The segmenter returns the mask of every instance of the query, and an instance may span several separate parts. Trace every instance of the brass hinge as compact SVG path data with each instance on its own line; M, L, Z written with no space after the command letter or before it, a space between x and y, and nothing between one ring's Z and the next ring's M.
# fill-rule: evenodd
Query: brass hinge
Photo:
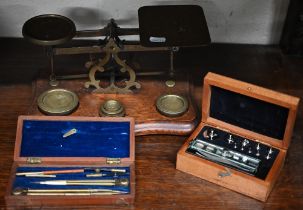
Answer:
M107 158L106 161L107 164L120 164L121 163L121 159L119 158Z
M27 159L27 163L32 164L40 164L42 162L41 158L37 157L28 157Z

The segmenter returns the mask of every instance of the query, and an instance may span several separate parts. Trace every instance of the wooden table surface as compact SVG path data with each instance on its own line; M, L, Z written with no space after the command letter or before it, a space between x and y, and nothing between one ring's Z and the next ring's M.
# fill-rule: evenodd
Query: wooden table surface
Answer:
M133 206L117 206L69 207L69 209L198 209L298 209L303 208L303 142L302 135L303 119L301 103L297 117L292 140L282 172L267 202L261 202L184 173L175 169L176 154L187 137L183 136L155 135L136 137L136 198ZM303 73L302 69L303 59L299 57L290 57L283 55L278 47L264 46L215 44L209 47L192 49L182 49L176 55L176 69L181 72L186 71L193 76L195 88L194 93L196 101L200 109L202 78L209 71L221 74L300 97L303 97ZM40 46L34 46L19 39L0 39L1 50L0 55L0 209L5 209L4 196L11 166L13 162L13 155L17 117L22 114L26 114L32 101L32 81L40 70L46 68L47 61ZM169 56L162 52L158 53L143 52L125 55L136 69L145 68L168 68ZM82 69L86 58L74 56L63 56L56 59L56 65L58 69ZM50 209L46 206L38 209Z

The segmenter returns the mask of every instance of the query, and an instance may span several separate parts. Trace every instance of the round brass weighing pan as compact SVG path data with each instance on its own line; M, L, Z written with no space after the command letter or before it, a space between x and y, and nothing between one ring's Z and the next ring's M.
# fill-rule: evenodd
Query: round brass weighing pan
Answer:
M99 112L100 117L101 116L118 117L123 117L125 114L124 108L122 104L119 101L111 99L106 101L101 105Z
M37 101L39 109L44 113L48 115L67 115L74 111L77 107L79 102L77 95L73 92L63 89L54 89L46 91L39 96Z
M40 45L49 46L59 45L65 43L74 37L76 33L76 29L75 25L72 20L66 17L60 15L52 14L46 14L42 15L36 16L26 21L23 26L22 31L23 36L32 43Z
M171 94L167 94L159 97L158 98L156 102L156 107L159 112L164 115L170 117L175 117L183 115L188 109L188 103L187 99L179 95Z

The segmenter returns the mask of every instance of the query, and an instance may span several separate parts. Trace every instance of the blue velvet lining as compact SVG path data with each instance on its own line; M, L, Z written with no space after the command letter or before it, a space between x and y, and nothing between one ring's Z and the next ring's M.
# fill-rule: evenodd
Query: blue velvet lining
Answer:
M55 178L40 178L34 177L16 176L13 185L13 189L20 188L25 189L29 188L30 189L106 189L119 190L130 194L130 185L126 186L99 186L91 185L87 186L83 185L75 186L70 185L66 186L60 185L61 186L51 185L47 185L35 183L32 182L44 181L55 180L74 180L85 179L83 180L117 179L126 178L130 180L130 167L110 167L110 169L117 168L126 170L126 173L119 173L113 174L110 172L101 172L109 175L108 176L98 177L86 177L86 174L90 174L94 173L91 169L82 173L66 174L57 174ZM83 167L18 167L16 172L33 172L52 170L57 170L78 169L83 169ZM109 169L109 167L101 167L104 169Z
M289 109L281 106L250 97L214 86L211 86L211 95L210 116L214 118L245 129L265 135L278 140L283 140L289 112Z
M21 149L20 156L23 157L98 157L121 158L126 158L130 156L130 122L113 122L95 121L89 122L85 121L52 121L30 120L24 120L23 124ZM66 138L63 138L63 134L74 128L77 129L77 133Z

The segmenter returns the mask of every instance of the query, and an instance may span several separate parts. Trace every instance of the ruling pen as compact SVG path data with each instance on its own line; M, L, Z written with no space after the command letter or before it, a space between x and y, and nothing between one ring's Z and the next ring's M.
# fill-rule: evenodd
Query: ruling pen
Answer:
M60 170L51 170L45 171L27 172L20 172L16 173L16 176L20 176L37 175L50 175L61 174L78 173L83 173L86 171L91 170L97 172L95 173L100 173L101 171L105 171L117 173L125 173L126 171L126 169L117 169L115 168L111 169L93 168L81 168L83 169L78 169Z
M125 194L128 192L118 190L102 189L39 189L21 188L15 188L12 193L14 195L108 195L121 194Z
M129 182L128 179L124 178L122 179L111 179L93 180L53 180L45 181L31 182L36 184L51 185L90 185L109 186L128 186Z

